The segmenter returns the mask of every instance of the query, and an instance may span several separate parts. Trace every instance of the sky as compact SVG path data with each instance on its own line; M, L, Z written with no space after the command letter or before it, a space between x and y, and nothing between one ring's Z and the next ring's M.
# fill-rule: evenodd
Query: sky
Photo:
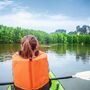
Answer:
M29 28L39 30L41 30L49 33L53 32L58 29L64 29L68 32L73 31L75 31L77 25L81 25L79 26L86 25L90 25L90 0L0 0L0 24L3 25L15 27Z

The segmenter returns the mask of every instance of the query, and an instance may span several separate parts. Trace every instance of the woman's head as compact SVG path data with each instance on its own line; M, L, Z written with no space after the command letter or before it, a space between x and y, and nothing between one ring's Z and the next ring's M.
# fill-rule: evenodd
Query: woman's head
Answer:
M24 36L21 41L21 51L18 53L24 58L30 58L30 59L34 56L38 56L39 52L38 49L38 45L39 47L38 41L35 36L31 35L26 35L28 36Z

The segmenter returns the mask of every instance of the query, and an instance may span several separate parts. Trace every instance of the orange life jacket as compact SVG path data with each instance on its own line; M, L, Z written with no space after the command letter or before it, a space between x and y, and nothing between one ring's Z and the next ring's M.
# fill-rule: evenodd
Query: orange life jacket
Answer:
M29 59L24 59L18 54L14 54L12 58L13 59L12 61L13 73L13 77L15 86L22 88L20 89L29 90L34 90L38 89L42 87L47 83L49 82L49 77L48 64L47 57L46 53L42 52L40 55L32 59L34 60L30 61Z

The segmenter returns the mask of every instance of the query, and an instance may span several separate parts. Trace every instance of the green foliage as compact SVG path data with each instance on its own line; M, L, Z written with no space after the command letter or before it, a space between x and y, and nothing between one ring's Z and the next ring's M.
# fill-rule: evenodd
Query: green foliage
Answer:
M72 35L64 33L56 32L49 34L45 32L39 30L25 29L18 27L17 28L9 27L1 25L0 26L0 43L19 43L22 37L26 35L32 35L36 36L39 41L39 43L46 44L55 44L60 43L65 44L69 43L67 44L74 44L76 43L83 44L81 43L86 44L90 44L90 35L88 34L81 34L79 35L75 34L70 34Z
M19 43L22 37L26 35L33 35L37 37L37 38L40 42L40 43L44 44L48 44L50 42L49 39L50 41L48 33L41 31L37 31L30 29L23 29L18 27L16 28L8 27L1 25L0 26L0 43Z

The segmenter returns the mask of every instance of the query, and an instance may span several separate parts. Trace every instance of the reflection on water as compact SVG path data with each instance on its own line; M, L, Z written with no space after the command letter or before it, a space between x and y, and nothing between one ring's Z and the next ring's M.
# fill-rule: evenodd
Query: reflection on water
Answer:
M19 50L19 45L17 44L0 44L0 62L7 61L5 60L10 60L12 56L13 53Z
M0 57L0 62L7 61L5 60L10 60L11 58L11 54L5 53L6 54L1 54Z
M85 45L87 46L80 46L78 47L77 45L76 54L76 59L77 61L82 60L85 64L85 62L88 63L90 59L90 45Z
M59 55L65 55L67 53L71 54L70 55L74 54L76 58L76 62L77 61L81 60L83 63L88 63L90 59L90 45L82 45L84 46L80 45L57 45L59 46L54 46L48 49L58 54Z
M68 53L72 55L73 53L76 57L76 61L82 60L81 61L84 63L88 63L88 62L90 59L90 45L82 45L84 46L80 45L60 45L56 46L53 46L49 48L44 48L43 50L47 51L50 50L58 54L59 55L66 55L64 54ZM0 44L0 60L1 62L7 60L11 59L11 55L16 51L18 51L20 47L19 46L18 44Z

